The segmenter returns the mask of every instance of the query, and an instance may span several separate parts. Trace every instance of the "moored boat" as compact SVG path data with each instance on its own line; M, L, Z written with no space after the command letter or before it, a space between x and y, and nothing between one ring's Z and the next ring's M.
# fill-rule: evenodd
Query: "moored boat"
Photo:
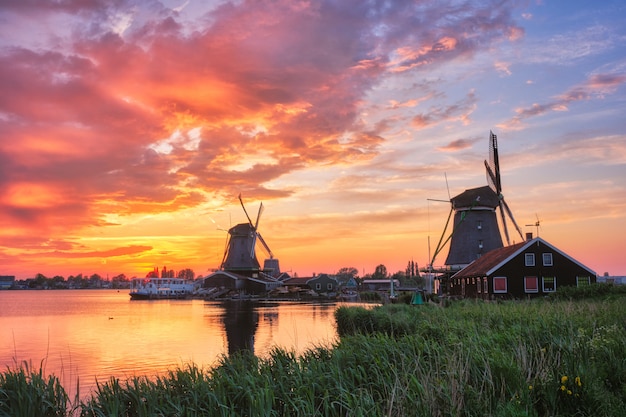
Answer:
M130 293L129 293L132 300L168 299L182 299L190 297L193 293L194 289L194 285L193 281L186 280L182 278L134 278L131 280Z

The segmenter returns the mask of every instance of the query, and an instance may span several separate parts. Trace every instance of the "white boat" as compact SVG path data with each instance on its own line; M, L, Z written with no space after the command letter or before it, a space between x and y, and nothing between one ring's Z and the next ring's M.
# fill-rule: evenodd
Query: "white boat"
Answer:
M193 293L195 286L193 281L182 279L184 278L134 278L131 280L130 293L130 297L135 300L158 299L181 299L190 297Z

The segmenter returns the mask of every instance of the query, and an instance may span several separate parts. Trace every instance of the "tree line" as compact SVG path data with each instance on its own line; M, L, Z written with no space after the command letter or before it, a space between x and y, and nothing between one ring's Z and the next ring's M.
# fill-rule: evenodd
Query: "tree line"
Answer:
M354 279L359 285L365 280L379 280L381 279L398 280L402 286L421 286L425 283L424 279L420 276L417 263L412 260L407 262L407 266L404 271L398 271L392 274L388 273L386 266L382 264L377 265L373 273L360 276L357 268L353 267L341 267L335 275L343 280Z
M60 275L56 275L53 277L47 277L43 274L39 273L33 278L16 281L13 287L28 289L85 289L108 288L117 289L129 287L130 279L124 273L116 275L111 278L104 279L101 275L95 273L88 276L81 273L76 275L70 275L67 279ZM146 278L158 277L156 278L181 278L191 280L195 279L195 274L193 270L188 268L183 269L177 272L173 270L164 267L160 272L158 267L147 273Z

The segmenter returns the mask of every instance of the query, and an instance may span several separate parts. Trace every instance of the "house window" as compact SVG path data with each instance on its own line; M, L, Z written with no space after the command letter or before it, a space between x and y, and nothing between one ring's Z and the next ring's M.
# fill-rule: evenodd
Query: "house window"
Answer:
M542 278L543 284L543 292L555 292L556 290L556 277L544 277Z
M327 286L327 290L332 290L333 288L333 287L332 283L328 283Z
M488 281L486 277L484 278L483 279L483 291L486 295L488 292Z
M525 256L525 266L535 266L535 254L533 253L526 253Z
M316 290L321 290L321 283L316 283L315 286Z
M588 276L576 276L577 286L587 286L591 284L590 277Z
M553 264L553 260L552 253L544 253L542 254L543 258L543 266L552 266Z
M477 229L480 230L482 229L482 221L478 220L480 221L477 221Z
M524 277L524 284L525 292L528 293L538 293L538 277L534 276L526 276L528 277Z
M482 285L481 280L479 277L476 281L477 293L481 294Z
M479 240L479 244L478 245L479 249L483 249L483 240Z
M507 291L507 278L505 277L494 277L493 280L493 292L496 293L506 293Z

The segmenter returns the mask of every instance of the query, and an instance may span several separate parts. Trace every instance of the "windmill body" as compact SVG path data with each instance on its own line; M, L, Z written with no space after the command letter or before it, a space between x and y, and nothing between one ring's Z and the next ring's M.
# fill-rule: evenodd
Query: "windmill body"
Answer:
M451 238L449 252L445 262L446 266L453 270L460 269L478 258L483 254L493 249L501 248L503 244L498 225L495 211L499 204L498 196L490 187L485 186L467 190L451 199L452 207L454 214L453 232Z
M243 273L247 275L254 273L258 273L260 269L260 265L253 250L255 244L255 240L253 227L248 223L240 223L228 230L229 239L223 263L222 264L222 269L230 272Z

